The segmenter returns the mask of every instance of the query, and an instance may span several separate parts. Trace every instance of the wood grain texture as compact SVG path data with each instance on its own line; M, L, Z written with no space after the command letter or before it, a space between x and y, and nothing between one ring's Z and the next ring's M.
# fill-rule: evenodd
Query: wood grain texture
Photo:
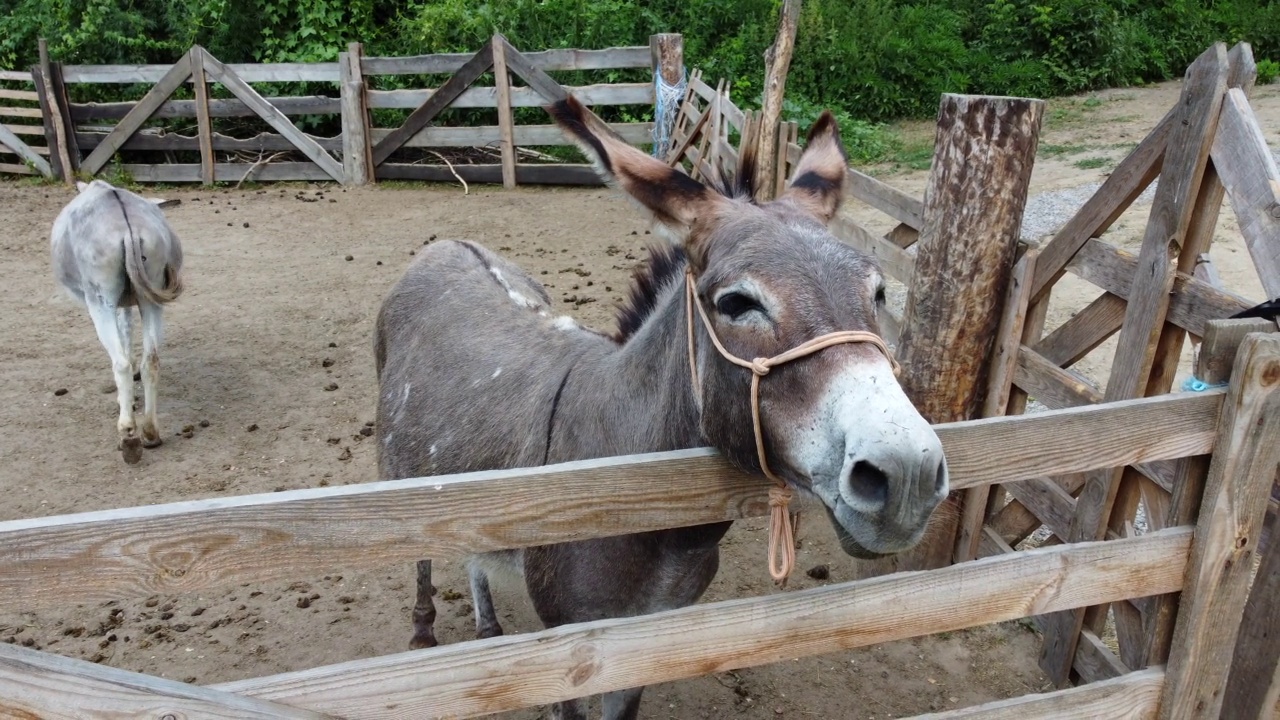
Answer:
M324 149L302 132L282 113L268 102L242 79L238 77L226 66L202 49L196 47L191 51L203 53L206 72L216 81L221 83L224 87L258 114L269 125L294 145L298 151L304 154L332 179L339 182L343 181L343 169L341 164Z
M1241 345L1248 334L1256 332L1275 332L1280 329L1275 321L1258 318L1232 318L1208 321L1197 356L1194 371L1197 378L1211 385L1228 383Z
M38 102L38 96L35 91L21 90L15 90L0 88L0 99L7 99L31 102Z
M873 207L916 230L922 230L924 225L924 205L923 201L851 167L846 175L847 191L849 195Z
M1075 499L1058 484L1047 478L1035 478L1017 482L1004 484L1006 491L1044 523L1054 535L1060 538L1069 536L1070 523L1075 511Z
M32 164L38 172L47 177L51 177L53 172L49 162L37 152L4 126L0 125L0 144L10 149L22 159ZM45 147L45 153L50 152Z
M650 105L654 102L653 87L650 83L617 83L577 86L565 86L566 92L571 93L586 106L613 105ZM399 90L369 90L369 102L371 108L416 108L436 93L439 89L403 89ZM479 86L467 88L448 106L460 108L497 108L497 91L496 87ZM548 100L536 90L528 87L510 87L511 107L541 107L548 104Z
M207 82L204 66L204 52L192 52L191 56L192 66L192 79L194 86L198 136L201 158L201 180L203 185L210 186L215 182L216 177L215 168L216 158L214 154Z
M563 71L635 68L650 67L650 48L646 46L628 46L592 50L572 49L554 49L524 53L531 64L545 71ZM363 75L450 74L457 72L472 57L474 53L450 53L403 57L380 57L372 56L362 58Z
M25 82L32 82L32 73L26 71L0 70L0 80L6 81Z
M1058 279L1068 263L1089 239L1101 236L1114 220L1119 217L1160 173L1165 151L1178 109L1174 107L1157 125L1152 131L1112 172L1099 189L1042 249L1042 256L1032 290L1032 302L1040 300Z
M516 162L510 80L506 63L505 48L508 43L502 35L496 33L492 39L492 57L500 140L499 145L501 157L502 181L505 188L510 189L516 187L517 180L515 170Z
M338 64L334 62L322 63L291 63L227 64L228 69L246 82L337 82L339 78ZM64 81L70 83L113 84L158 83L172 66L166 65L66 65L63 69Z
M509 69L522 79L528 86L543 97L542 104L548 104L564 99L568 94L566 89L504 39L504 50ZM652 85L643 84L651 93Z
M1144 396L1166 317L1176 269L1170 250L1182 242L1190 227L1226 85L1228 65L1226 45L1219 43L1207 50L1188 68L1153 203L1140 252L1115 355L1104 396L1108 402ZM1104 539L1125 470L1119 467L1090 473L1077 501L1068 542ZM1046 619L1046 633L1039 663L1051 680L1061 686L1068 682L1084 614L1083 610L1071 610Z
M1269 546L1258 545L1263 555L1245 606L1224 697L1222 720L1263 720L1273 716L1267 712L1280 702L1280 545L1272 541Z
M795 46L795 42L801 7L801 0L784 0L779 13L778 25L774 43L765 50L765 71L760 123L765 130L757 134L756 175L752 181L757 201L772 200L778 159L775 154L777 131L782 115L786 82Z
M55 603L90 602L149 594L187 592L234 583L258 582L356 564L368 567L411 561L422 555L444 558L476 552L761 516L767 507L767 481L742 475L708 448L518 469L184 502L0 523L0 608L19 610ZM1098 406L935 426L946 452L953 488L966 487L1209 452L1224 391L1209 391ZM1078 452L1087 443L1091 453Z
M127 138L135 133L173 92L191 76L191 53L182 56L134 106L98 146L82 161L81 166L88 175L96 175L111 158Z
M367 185L373 177L371 154L370 122L366 99L366 88L360 69L360 61L363 51L361 43L349 43L347 52L339 54L341 81L342 128L341 143L343 170L343 184L351 186Z
M1159 695L1164 682L1163 672L1158 668L1128 674L1079 687L997 701L970 708L916 716L911 720L1094 720L1105 717L1114 720L1150 720L1157 717Z
M899 247L886 239L875 235L858 223L843 215L837 215L829 225L832 234L842 241L855 247L874 258L881 270L908 287L912 287L914 275L916 259Z
M322 96L287 96L266 98L267 102L287 116L336 114L341 112L341 99ZM71 103L70 110L72 119L79 123L122 118L135 106L136 102L122 102L92 103ZM243 117L252 117L258 114L241 100L233 98L209 99L210 118ZM152 117L157 118L196 118L196 100L168 100L159 107Z
M277 162L254 167L252 163L219 163L215 165L215 175L225 181L240 181L243 177L247 181L267 182L272 181L330 181L333 177L311 162ZM120 165L137 182L201 182L201 166L197 164L125 164Z
M1007 408L1028 308L1030 287L1038 248L1029 248L1015 263L1003 305L991 361L991 370L982 409L982 417L995 417L1004 415ZM957 532L953 562L963 562L977 558L983 523L987 514L990 486L983 485L965 490L961 507L961 516Z
M1246 604L1253 559L1268 501L1280 464L1280 333L1248 335L1240 347L1219 426L1219 440L1209 469L1168 664L1167 683L1162 695L1162 714L1170 718L1217 718L1222 708L1223 694L1240 625L1229 619L1240 618Z
M1129 674L1129 670L1124 664L1096 634L1086 628L1081 633L1073 666L1084 683L1095 683L1109 680Z
M1062 368L1023 345L1017 357L1017 364L1013 378L1016 385L1048 407L1058 409L1102 402L1104 395L1090 380L1071 370Z
M490 183L497 184L502 182L501 165L455 165L452 170L442 165L426 165L391 163L384 163L376 168L377 179L406 179L450 183L457 183L455 172L469 183ZM580 185L595 187L604 185L593 165L582 164L517 164L515 169L517 182L521 184Z
M43 720L84 720L103 717L202 718L234 720L288 718L300 720L316 720L330 716L321 713L170 680L28 649L12 644L0 644L0 718L39 718Z
M1168 321L1176 324L1194 335L1203 335L1205 324L1211 320L1225 318L1257 304L1244 297L1216 287L1183 273L1175 273L1167 316ZM1131 293L1133 280L1139 271L1137 258L1129 253L1098 240L1089 240L1070 263L1069 268L1076 275L1126 300Z
M1226 188L1238 220L1240 229L1268 297L1280 297L1280 171L1242 89L1234 88L1228 91L1212 153L1214 165Z
M1045 548L980 560L930 572L909 573L764 597L703 604L651 615L570 625L534 633L462 643L216 686L220 689L306 708L320 708L348 718L427 716L467 717L767 663L1043 613L1047 611L1179 588L1191 529L1177 528L1133 539ZM661 663L653 660L657 650L664 654Z
M481 75L492 67L492 44L486 43L452 76L413 111L401 126L384 137L373 146L372 161L375 169L384 162L411 137L425 127ZM377 107L370 92L369 107Z
M1123 323L1125 308L1125 300L1107 291L1033 346L1033 350L1057 366L1067 368L1082 358L1120 329Z

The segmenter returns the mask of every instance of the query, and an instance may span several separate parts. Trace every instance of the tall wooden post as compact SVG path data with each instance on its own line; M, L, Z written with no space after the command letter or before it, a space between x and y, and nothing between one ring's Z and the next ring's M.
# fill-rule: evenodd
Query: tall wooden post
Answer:
M362 54L362 43L354 42L349 44L347 52L341 53L339 58L343 155L343 174L344 184L354 186L369 184L375 177L371 160L372 156L369 133L369 123L361 62Z
M655 139L662 138L663 142L655 143L654 153L655 157L666 158L671 148L675 120L679 115L679 107L666 108L665 117L659 115L659 110L665 107L659 103L663 85L674 88L680 85L685 75L683 56L683 35L675 33L665 33L650 35L651 65L654 72L655 130ZM668 123L667 127L658 127L662 123ZM675 103L681 102L676 98Z
M499 125L501 163L504 188L509 189L516 187L516 166L513 113L510 92L510 78L507 67L505 49L508 43L502 34L496 34L491 38L492 48L493 70L495 80L496 102Z
M903 321L899 355L904 389L926 419L935 424L976 418L988 383L989 360L1008 287L1037 147L1044 102L1032 99L944 94L940 106L932 167L924 197L924 221ZM859 565L861 575L942 567L950 562L959 514L941 508L920 546L900 555Z
M62 105L65 101L60 99L61 92L60 67L55 67L50 58L46 40L41 37L38 41L39 67L32 72L42 113L47 145L50 152L50 163L56 177L68 184L75 183L75 172L78 168L78 163L73 163L67 145L69 138L66 119ZM59 81L55 83L55 75Z
M780 13L779 25L775 42L765 53L766 72L761 122L757 154L757 165L754 186L757 200L773 199L776 185L777 147L785 85L793 52L802 0L785 0Z
M203 48L197 45L190 49L190 53L199 142L201 157L201 181L203 186L212 186L216 180L216 156L214 152L207 80L204 66L205 52Z

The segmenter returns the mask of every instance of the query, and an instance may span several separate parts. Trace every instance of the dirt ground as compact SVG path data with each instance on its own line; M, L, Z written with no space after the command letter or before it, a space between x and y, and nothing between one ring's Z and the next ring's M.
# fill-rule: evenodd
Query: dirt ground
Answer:
M543 279L568 312L595 327L608 327L632 269L646 255L647 225L618 195L607 190L472 187L469 196L448 185L346 190L328 185L289 185L233 191L182 188L147 191L183 201L167 213L184 242L188 290L166 315L160 418L166 442L135 466L124 465L114 447L115 402L108 361L85 311L59 293L48 267L48 230L73 190L0 181L0 292L8 309L0 318L0 346L5 347L0 452L0 520L377 480L375 446L359 431L374 417L376 392L370 339L378 305L415 250L433 238L471 238L514 258ZM193 683L217 683L407 650L414 568L406 565L368 570L337 568L319 577L282 577L275 583L83 606L48 605L28 613L0 613L0 640ZM1021 623L1008 623L650 687L641 714L648 718L889 718L958 707L1047 689L1036 663L1038 638ZM1095 183L1176 102L1178 83L1051 102L1032 193ZM721 570L704 601L774 593L765 566L764 520L738 522L724 542ZM790 590L851 579L854 563L840 551L826 522L810 515ZM465 572L458 561L436 562L441 642L461 642L473 636ZM1228 287L1253 299L1263 296L1228 208L1212 255ZM499 587L495 599L509 633L540 629L521 590ZM1050 326L1065 320L1099 292L1083 282L1067 282L1057 292ZM1280 127L1280 91L1263 86L1253 100L1270 141ZM1126 214L1108 239L1136 250L1148 204ZM888 182L919 194L927 171L874 167ZM1085 371L1105 379L1105 350L1082 365ZM857 218L887 230L888 221L863 208L849 208ZM829 579L813 580L804 570L829 565ZM930 135L928 124L911 124L903 132ZM503 717L540 718L530 709Z

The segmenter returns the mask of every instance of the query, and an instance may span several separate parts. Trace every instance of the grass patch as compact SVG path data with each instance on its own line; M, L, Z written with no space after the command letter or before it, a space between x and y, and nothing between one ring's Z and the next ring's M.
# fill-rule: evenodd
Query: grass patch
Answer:
M1097 169L1102 168L1110 164L1111 160L1105 157L1092 157L1082 159L1073 163L1074 167L1084 170Z
M1058 144L1041 144L1038 149L1038 155L1045 157L1056 157L1077 154L1088 151L1090 147L1086 145Z

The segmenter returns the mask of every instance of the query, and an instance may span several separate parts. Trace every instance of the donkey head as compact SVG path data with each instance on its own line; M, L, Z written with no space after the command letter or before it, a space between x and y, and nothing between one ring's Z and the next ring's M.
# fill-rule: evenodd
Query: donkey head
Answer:
M751 197L750 187L711 188L630 146L571 97L550 108L553 116L606 176L646 209L685 251L706 321L696 320L695 390L703 436L740 467L759 470L750 390L753 371L730 362L713 346L708 326L729 353L745 359L770 358L827 333L852 330L878 334L877 315L884 302L883 278L873 259L834 238L827 228L843 198L847 162L834 119L826 112L813 127L789 188L779 199L759 205ZM791 486L816 495L826 507L846 553L863 557L900 552L918 543L932 513L948 492L948 474L940 441L903 392L884 353L872 344L845 342L774 367L759 382L758 413L768 467ZM744 157L736 177L747 180L754 172L754 158Z

